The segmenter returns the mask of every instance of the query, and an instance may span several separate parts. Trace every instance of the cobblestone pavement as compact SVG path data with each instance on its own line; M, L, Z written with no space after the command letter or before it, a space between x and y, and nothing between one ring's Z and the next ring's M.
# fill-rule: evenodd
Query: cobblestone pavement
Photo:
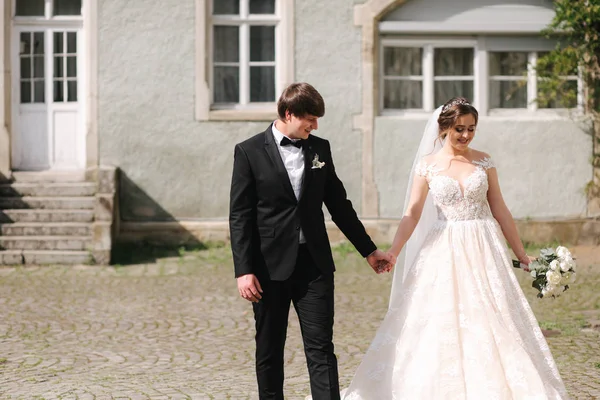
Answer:
M253 322L250 304L237 297L228 247L193 252L183 252L178 256L158 259L146 264L110 267L33 267L0 269L0 399L255 399L256 386L253 365ZM600 249L574 248L580 265L579 281L562 298L537 300L525 273L517 271L542 327L549 330L549 343L572 397L578 399L600 398ZM358 255L342 246L337 248L335 343L340 365L341 387L348 384L386 310L391 275L376 276ZM291 318L286 349L286 394L289 399L302 399L308 392L308 379L296 316Z

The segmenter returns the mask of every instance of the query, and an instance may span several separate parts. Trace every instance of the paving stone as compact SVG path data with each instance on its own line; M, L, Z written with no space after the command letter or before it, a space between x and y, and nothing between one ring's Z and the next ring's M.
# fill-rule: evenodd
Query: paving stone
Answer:
M157 260L148 264L108 267L86 266L0 267L0 399L25 399L257 399L254 366L254 323L250 304L237 296L229 248L216 248ZM572 399L600 399L600 331L595 328L600 314L600 248L573 248L579 263L578 281L562 297L555 299L537 299L527 274L520 271L516 273L543 329L558 333L548 341ZM357 254L337 250L335 342L338 357L341 387L347 386L386 312L392 275L376 275ZM292 310L285 355L286 399L303 399L309 392L308 377L297 318Z

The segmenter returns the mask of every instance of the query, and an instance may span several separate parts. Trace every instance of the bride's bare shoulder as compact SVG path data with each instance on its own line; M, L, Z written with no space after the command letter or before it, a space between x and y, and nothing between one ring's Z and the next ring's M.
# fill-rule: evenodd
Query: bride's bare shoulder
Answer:
M472 160L474 161L478 161L487 159L491 159L491 157L488 153L481 151L473 149L471 149L472 153Z
M434 165L438 162L437 153L436 154L428 155L422 158L422 162L428 165Z
M479 150L471 149L473 157L473 159L478 160L482 158L491 158L489 154L484 151Z

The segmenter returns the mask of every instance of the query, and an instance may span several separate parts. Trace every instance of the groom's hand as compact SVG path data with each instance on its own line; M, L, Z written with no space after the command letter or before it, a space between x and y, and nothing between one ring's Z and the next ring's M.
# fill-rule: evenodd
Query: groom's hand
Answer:
M241 297L249 301L254 302L258 302L262 298L261 293L263 292L260 284L258 280L254 274L247 274L238 277L237 280L238 290Z
M374 271L378 274L385 272L390 272L395 264L397 259L390 253L386 253L378 249L366 257L367 261Z

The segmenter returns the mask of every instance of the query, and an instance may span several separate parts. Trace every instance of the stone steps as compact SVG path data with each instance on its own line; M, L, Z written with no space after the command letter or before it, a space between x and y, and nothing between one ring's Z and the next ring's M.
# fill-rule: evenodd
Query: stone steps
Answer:
M82 197L52 197L30 196L25 196L21 197L0 197L0 210L13 209L86 209L93 210L95 203L95 198L90 196Z
M71 171L13 171L10 177L0 182L0 264L8 265L17 264L89 264L93 263L106 264L110 263L110 251L112 244L112 224L114 201L114 194L116 190L116 169L111 167L104 167L85 170Z
M74 236L0 236L0 250L7 250L79 250L77 251L87 250L91 245L91 237L87 236L78 237Z
M92 233L91 224L78 222L52 222L48 223L24 222L19 223L8 223L0 224L0 235L5 236L79 236L91 236Z
M42 183L25 182L25 183L18 182L9 184L0 184L0 197L12 197L33 196L48 197L52 196L57 197L71 197L94 196L96 191L96 184L89 182Z
M85 222L90 223L94 220L94 210L72 210L50 209L0 209L0 223L8 223L12 222L17 223L57 223L61 222L68 223L81 223Z
M33 250L5 250L0 252L0 265L19 265L23 264L32 265L45 265L52 264L69 265L92 264L94 260L88 251L81 251Z
M75 183L73 182L82 183L86 183L86 174L84 170L66 171L12 171L12 179L16 182L45 183L64 182Z

